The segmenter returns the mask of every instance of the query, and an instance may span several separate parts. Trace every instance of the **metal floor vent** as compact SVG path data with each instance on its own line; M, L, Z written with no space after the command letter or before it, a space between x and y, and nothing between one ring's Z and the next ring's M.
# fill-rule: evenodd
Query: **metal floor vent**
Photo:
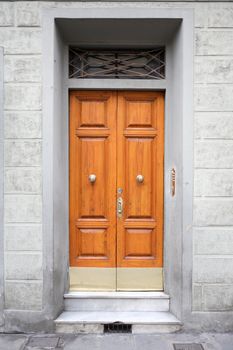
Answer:
M187 344L183 343L185 344L173 344L174 350L204 350L203 346L201 344L193 343L185 343Z
M126 324L119 322L113 322L115 323L105 324L104 325L104 333L132 333L132 325L130 324Z

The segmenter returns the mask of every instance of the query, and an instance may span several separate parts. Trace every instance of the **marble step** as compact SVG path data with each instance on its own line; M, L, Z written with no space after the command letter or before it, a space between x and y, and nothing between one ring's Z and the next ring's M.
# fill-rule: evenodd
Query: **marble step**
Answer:
M169 333L179 331L181 327L181 324L177 318L169 312L121 312L123 311L112 312L100 311L96 312L92 311L80 312L75 312L65 311L55 320L56 330L57 333L104 333L104 324L108 324L118 322L132 325L132 333Z
M71 292L64 295L65 311L129 311L162 311L164 312L169 311L169 297L167 294L160 292Z

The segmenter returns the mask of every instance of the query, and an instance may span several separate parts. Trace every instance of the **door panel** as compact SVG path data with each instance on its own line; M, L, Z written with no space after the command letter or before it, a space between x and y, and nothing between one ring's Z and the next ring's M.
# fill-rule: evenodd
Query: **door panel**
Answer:
M116 194L115 190L116 186L116 92L86 92L72 91L70 95L70 258L71 266L84 267L111 267L116 265ZM89 178L90 175L96 175L96 180L92 183Z
M92 138L80 137L79 140L79 154L80 160L77 177L79 175L80 180L78 192L79 194L77 199L79 203L77 204L80 209L80 218L102 218L106 219L106 190L104 186L106 173L105 172L107 149L106 138L98 138L94 137ZM89 176L91 174L95 174L97 179L94 185L90 185ZM95 200L95 198L98 198L98 206Z
M77 234L78 239L77 242L77 256L84 259L89 259L94 256L96 260L97 259L107 258L108 253L107 252L107 230L103 228L97 229L98 228L92 229L84 229L79 228Z
M125 168L127 172L125 175L126 180L125 187L125 194L127 199L125 207L127 211L125 214L127 220L128 219L153 218L154 204L152 201L151 194L153 190L153 166L152 168L153 151L154 147L152 138L143 138L127 137L125 140L125 151L126 157L125 162L128 166ZM143 174L144 179L143 184L139 184L136 180L136 176Z
M118 131L117 138L118 142L117 155L117 164L118 168L117 183L117 187L123 189L122 193L117 195L122 197L124 205L123 210L123 214L117 220L117 266L122 268L125 267L162 267L162 247L163 215L163 94L158 92L118 92ZM141 183L137 179L137 175L143 176Z

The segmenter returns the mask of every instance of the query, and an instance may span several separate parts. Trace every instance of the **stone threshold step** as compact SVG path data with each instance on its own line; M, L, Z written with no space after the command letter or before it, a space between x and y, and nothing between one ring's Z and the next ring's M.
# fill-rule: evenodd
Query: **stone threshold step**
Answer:
M133 312L140 311L138 312L147 311L161 311L165 312L169 311L169 296L164 293L140 292L74 292L64 295L64 310L73 312L77 311L81 312L85 311L114 312Z
M132 325L132 333L167 333L179 331L182 325L177 318L169 312L95 312L91 311L85 312L74 312L64 311L55 321L57 333L103 333L104 329L104 324L108 324L118 322Z
M65 311L54 321L58 324L59 323L97 323L106 324L116 322L120 322L130 324L144 323L151 324L180 324L180 321L173 315L169 312L149 312L151 311L143 312L133 312L135 311L129 312L108 312L104 311L100 312L89 311L79 312Z
M169 299L170 297L166 293L162 292L80 292L82 291L75 292L71 291L68 293L64 294L64 298L67 299Z

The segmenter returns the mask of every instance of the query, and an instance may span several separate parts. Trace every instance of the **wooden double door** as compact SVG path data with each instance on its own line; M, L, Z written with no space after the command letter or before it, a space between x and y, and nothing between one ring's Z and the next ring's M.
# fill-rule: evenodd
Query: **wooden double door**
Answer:
M160 92L104 91L71 91L70 96L70 284L72 290L161 290L163 285L162 278L163 254L163 171L164 137L164 94Z

